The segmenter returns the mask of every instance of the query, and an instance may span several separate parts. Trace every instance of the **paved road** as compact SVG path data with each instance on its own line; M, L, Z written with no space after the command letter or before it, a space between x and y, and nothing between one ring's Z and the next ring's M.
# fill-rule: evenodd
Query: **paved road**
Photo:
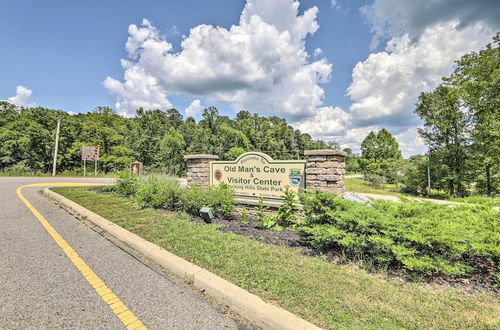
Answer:
M22 185L39 182L90 182L107 183L111 179L29 178L0 178L0 328L5 329L123 329L124 325L97 293L16 194L16 188ZM31 203L88 265L137 317L147 327L153 329L235 329L243 326L218 309L200 294L192 291L165 275L150 268L110 242L58 207L43 198L39 193L42 188L24 188L23 193Z

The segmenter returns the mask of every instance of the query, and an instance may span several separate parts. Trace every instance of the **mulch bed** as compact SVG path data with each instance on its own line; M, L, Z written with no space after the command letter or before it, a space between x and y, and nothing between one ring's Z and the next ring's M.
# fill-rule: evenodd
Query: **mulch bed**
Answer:
M299 249L303 254L310 255L319 255L319 253L308 247L300 243L301 237L298 233L290 229L276 230L264 229L260 227L260 223L252 219L250 219L248 224L244 224L236 217L229 219L225 219L217 218L213 219L211 223L219 226L220 231L244 236L248 236L257 241L269 244L294 248ZM201 223L205 223L201 217L193 217L193 221Z

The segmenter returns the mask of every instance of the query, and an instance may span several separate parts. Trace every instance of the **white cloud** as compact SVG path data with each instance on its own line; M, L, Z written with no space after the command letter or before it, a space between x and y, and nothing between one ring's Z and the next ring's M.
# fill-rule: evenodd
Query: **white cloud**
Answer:
M497 30L500 26L500 2L497 0L481 0L477 1L463 0L388 0L375 0L372 4L362 7L361 11L372 25L372 31L374 35L372 46L376 46L381 39L395 37L407 32L413 37L421 35L429 27L436 24L452 20L461 22L459 28L464 28L480 22L491 27L492 30Z
M339 5L337 0L331 0L330 3L332 8L339 9L341 8L340 3Z
M239 24L228 29L207 25L199 25L191 29L189 35L181 42L181 52L173 53L172 46L149 21L144 20L141 26L131 25L126 46L129 59L121 62L125 70L123 83L108 76L104 83L105 87L117 97L116 107L122 112L132 113L138 106L165 108L171 106L168 97L173 94L192 95L213 102L228 102L236 111L245 108L263 114L275 114L298 120L314 114L317 108L322 107L324 91L319 84L329 81L332 67L325 59L310 62L304 45L306 36L314 33L319 27L316 20L318 9L314 7L306 10L300 16L298 8L300 2L291 0L248 0L241 15Z
M318 137L329 140L336 138L346 133L346 129L349 118L349 116L345 111L338 107L322 107L317 110L313 116L293 124L293 126L301 130L310 134L314 137Z
M23 86L20 85L16 87L16 95L7 99L7 101L18 106L28 107L32 107L36 105L37 104L33 102L31 98L32 94L32 90L29 89Z
M459 22L455 20L434 25L425 29L424 34L413 40L408 34L392 38L387 44L385 51L371 54L365 61L357 63L352 74L352 83L348 89L348 94L354 101L350 108L353 125L360 126L378 124L405 126L418 124L417 117L412 114L420 92L432 90L440 83L443 76L448 76L453 70L454 61L458 59L467 52L481 48L488 42L492 32L479 22L459 30Z
M375 126L365 126L367 127L352 128L348 129L345 135L338 136L333 139L339 143L340 143L341 148L351 148L355 153L359 153L360 149L361 143L366 136L371 132L369 131L375 131L379 128Z
M185 109L185 112L186 116L191 117L195 117L201 110L202 109L201 102L200 100L193 100L191 104Z
M320 48L316 48L313 52L313 53L314 58L317 58L323 56L324 54L323 50Z
M319 48L308 54L305 48L306 38L318 30L316 6L299 13L299 2L294 0L247 0L238 24L227 28L203 24L193 27L183 39L179 52L174 52L172 46L157 28L146 19L138 26L133 24L129 26L129 37L125 46L129 58L121 62L124 72L122 81L107 77L104 86L117 97L116 106L122 114L131 114L137 107L166 109L171 107L170 96L178 95L195 99L185 111L187 115L199 113L202 103L229 103L234 110L246 109L264 115L285 116L298 128L318 138L338 141L342 146L359 150L360 143L369 132L384 127L395 133L405 154L422 150L422 142L416 139L416 127L419 123L412 111L420 93L434 88L452 71L454 62L467 52L482 48L492 36L491 14L486 12L483 5L477 5L483 14L475 12L470 14L471 2L462 1L454 8L451 0L396 1L374 0L373 5L363 7L363 12L371 24L375 39L389 39L384 51L372 54L353 68L352 83L347 92L353 101L348 112L323 103L324 91L320 84L330 81L332 67ZM338 1L332 1L331 6L338 8Z
M426 153L427 149L422 138L418 134L417 127L412 127L400 133L395 135L395 137L399 144L399 146L402 151L405 158L415 154L421 154Z

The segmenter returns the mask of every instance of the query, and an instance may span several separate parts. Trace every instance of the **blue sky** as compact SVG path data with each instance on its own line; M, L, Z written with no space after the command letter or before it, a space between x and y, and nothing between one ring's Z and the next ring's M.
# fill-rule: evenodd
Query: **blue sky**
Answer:
M203 106L216 105L223 114L232 115L241 108L267 115L274 114L285 117L295 126L319 138L336 141L355 149L370 130L387 127L396 135L406 155L424 151L423 145L415 135L419 122L411 110L419 93L436 87L440 77L451 72L454 61L463 54L484 46L498 28L499 4L494 1L482 0L474 2L458 0L428 1L423 2L380 0L360 1L302 0L296 12L294 0L273 0L274 9L264 0L158 1L17 1L3 2L0 16L0 99L8 99L20 105L36 105L75 112L87 112L100 105L109 106L130 117L136 105L164 108L172 106L182 112L191 105L188 112L198 117ZM215 27L195 30L202 23ZM129 60L128 66L121 66L121 59ZM191 45L181 50L183 40ZM132 23L137 34L129 33Z

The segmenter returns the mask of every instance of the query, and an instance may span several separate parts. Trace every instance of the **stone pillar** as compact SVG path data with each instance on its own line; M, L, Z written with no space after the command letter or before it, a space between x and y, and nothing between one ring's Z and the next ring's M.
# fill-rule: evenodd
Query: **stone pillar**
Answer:
M186 161L187 169L187 185L190 186L196 184L201 187L208 187L210 183L210 161L218 159L218 156L214 155L200 154L194 155L187 155L183 157Z
M318 189L337 195L341 195L345 193L344 177L345 173L345 164L347 153L338 150L328 149L324 149L320 150L306 150L304 154L307 160L306 167L306 189Z

